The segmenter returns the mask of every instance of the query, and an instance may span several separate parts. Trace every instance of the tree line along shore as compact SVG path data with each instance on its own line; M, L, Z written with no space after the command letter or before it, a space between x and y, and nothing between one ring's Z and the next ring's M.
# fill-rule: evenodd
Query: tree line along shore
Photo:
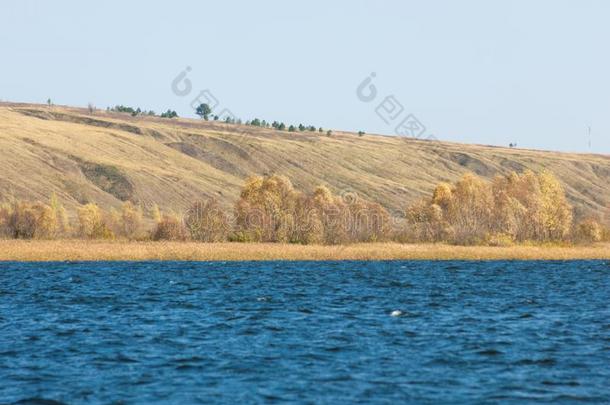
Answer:
M228 242L339 246L361 243L392 243L407 244L435 243L476 246L550 245L567 246L574 244L584 245L610 240L610 231L602 225L601 217L576 218L560 183L552 173L527 171L494 177L490 183L469 172L454 184L444 183L438 184L430 196L407 206L401 215L391 215L382 205L351 193L336 195L323 185L308 193L295 189L289 179L280 175L248 177L233 209L227 211L214 199L195 200L189 209L184 213L163 212L154 204L149 210L128 201L119 209L106 209L92 203L81 206L71 217L54 194L48 202L8 201L0 204L0 239L43 240L79 239L92 240L199 242L214 243Z

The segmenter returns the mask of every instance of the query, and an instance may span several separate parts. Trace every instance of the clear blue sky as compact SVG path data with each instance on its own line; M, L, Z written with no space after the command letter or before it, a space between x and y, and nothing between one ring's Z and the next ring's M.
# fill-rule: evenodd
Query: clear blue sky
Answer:
M1 70L0 100L45 102L49 96L56 104L109 106L121 103L154 110L175 109L183 116L194 116L189 104L200 90L209 89L220 104L244 119L255 117L341 129L391 134L394 130L375 113L376 104L391 94L426 126L427 132L442 140L500 145L515 141L521 147L610 153L610 23L610 2L601 0L455 1L312 0L304 1L83 1L3 0L0 15ZM189 65L193 91L183 98L171 92L171 81ZM367 104L356 97L356 87L372 72L377 73L373 82L379 98ZM587 126L592 126L592 149L588 145Z

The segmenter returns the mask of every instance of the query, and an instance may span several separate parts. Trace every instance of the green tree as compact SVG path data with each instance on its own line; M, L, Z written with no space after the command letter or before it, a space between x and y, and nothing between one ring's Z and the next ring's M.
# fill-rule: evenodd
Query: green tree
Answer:
M168 110L160 115L161 118L174 118L178 117L178 114L173 110L169 110L168 108Z
M196 114L207 121L212 111L209 105L205 103L201 103L196 109Z

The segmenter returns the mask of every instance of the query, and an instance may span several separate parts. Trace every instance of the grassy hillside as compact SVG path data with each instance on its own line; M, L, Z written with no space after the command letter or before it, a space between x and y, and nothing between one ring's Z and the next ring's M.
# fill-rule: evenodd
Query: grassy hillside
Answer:
M290 132L239 125L186 119L165 119L99 111L93 114L83 109L20 104L0 103L0 200L12 197L31 200L46 200L54 191L68 209L87 202L95 202L106 207L117 206L128 200L148 206L155 202L163 209L182 211L196 198L213 196L228 207L234 203L245 178L250 174L285 174L298 188L308 191L323 183L337 193L355 193L379 202L396 215L410 202L431 192L438 182L455 180L468 170L487 178L514 170L547 168L553 171L562 182L578 216L592 214L599 216L607 224L610 220L610 155L574 154L417 140L375 135L359 135L334 130L332 137L320 132Z

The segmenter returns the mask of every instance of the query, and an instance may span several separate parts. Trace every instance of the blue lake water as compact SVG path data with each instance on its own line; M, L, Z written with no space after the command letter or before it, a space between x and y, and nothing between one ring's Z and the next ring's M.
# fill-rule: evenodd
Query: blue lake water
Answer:
M36 264L0 263L0 404L64 404L247 403L305 403L328 404L377 403L486 403L610 402L610 264L600 261L544 262L390 262L201 263L159 262L127 263L54 263ZM391 316L392 311L402 311L401 316Z

